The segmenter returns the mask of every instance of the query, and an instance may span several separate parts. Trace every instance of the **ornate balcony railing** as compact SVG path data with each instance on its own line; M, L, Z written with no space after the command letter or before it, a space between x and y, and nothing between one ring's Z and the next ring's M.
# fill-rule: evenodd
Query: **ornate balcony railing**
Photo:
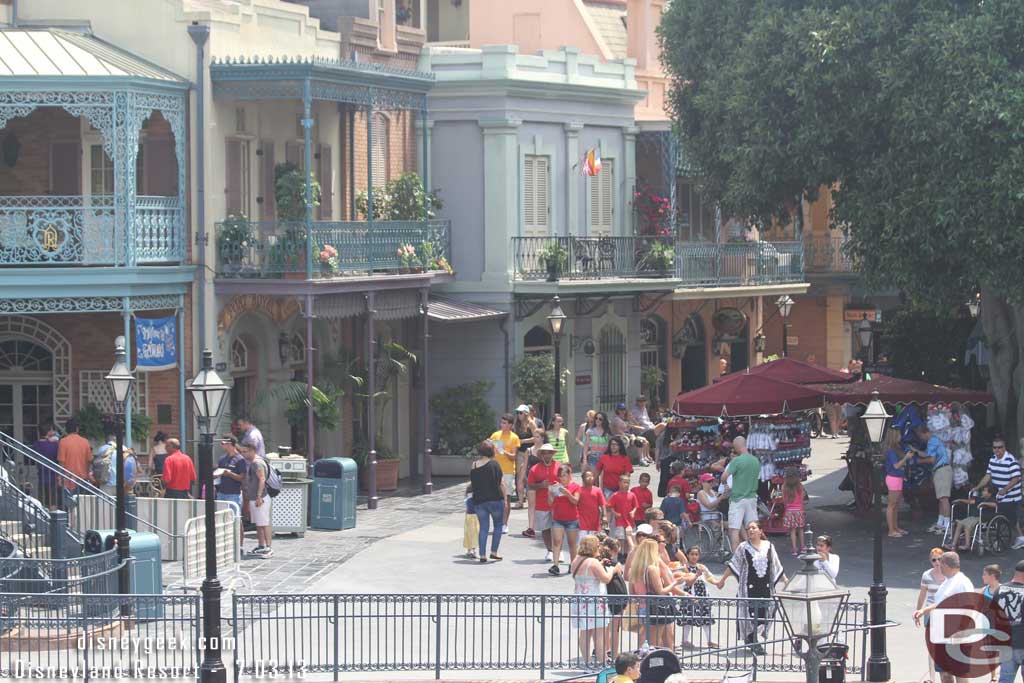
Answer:
M537 236L537 237L512 237L513 274L516 280L570 280L644 277L655 278L675 278L673 240L669 237L640 236L610 237Z
M803 257L803 244L799 242L764 242L680 244L676 245L678 275L683 286L703 287L755 286L801 282L804 276Z
M855 266L852 260L844 251L845 240L841 237L813 237L805 240L806 266L807 273L824 274L850 274L856 272Z
M432 271L451 272L450 222L443 220L424 221L332 222L314 222L312 228L314 278L331 278L380 273ZM307 267L305 222L299 221L250 221L243 218L231 218L217 224L217 277L279 277L305 279Z
M67 196L0 196L0 266L60 265L75 266L115 266L181 262L184 258L184 211L178 197L140 196L136 198L134 233L128 232L133 228L117 218L113 195Z

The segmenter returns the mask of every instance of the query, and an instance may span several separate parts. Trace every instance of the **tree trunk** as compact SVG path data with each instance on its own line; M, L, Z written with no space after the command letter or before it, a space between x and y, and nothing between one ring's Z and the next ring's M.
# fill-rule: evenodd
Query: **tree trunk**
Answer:
M1024 420L1024 403L1021 399L1022 377L1024 370L1019 363L1022 353L1021 342L1024 329L1024 306L1014 306L987 288L983 288L983 304L981 308L981 321L987 339L989 351L989 375L994 399L999 430L1013 447L1019 446L1018 435L1022 433L1021 425Z

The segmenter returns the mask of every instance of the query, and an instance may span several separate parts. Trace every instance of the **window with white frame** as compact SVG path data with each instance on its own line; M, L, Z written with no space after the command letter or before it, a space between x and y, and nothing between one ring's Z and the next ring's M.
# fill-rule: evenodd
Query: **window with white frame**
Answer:
M545 155L538 155L528 154L523 157L522 194L523 236L547 236L550 231L550 157Z
M614 231L614 214L615 198L614 159L601 159L602 169L596 176L589 177L589 211L588 234L596 236L610 236Z
M390 181L389 135L390 131L390 121L386 115L378 112L373 115L373 147L372 151L373 177L373 183L375 187L382 186Z

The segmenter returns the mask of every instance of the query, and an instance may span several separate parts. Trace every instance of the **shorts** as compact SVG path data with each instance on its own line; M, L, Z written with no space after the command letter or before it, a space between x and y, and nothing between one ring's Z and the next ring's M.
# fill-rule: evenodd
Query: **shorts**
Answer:
M552 526L553 528L557 527L566 530L579 530L579 520L570 520L564 521L553 519L552 522Z
M1006 517L1012 526L1016 526L1019 516L1019 512L1022 504L1019 502L1013 502L997 503L997 513ZM1015 528L1013 532L1017 532Z
M543 531L551 528L553 519L551 511L545 511L535 510L534 515L534 523L533 527L535 531Z
M625 540L626 537L625 532L625 527L620 527L613 524L609 529L609 537L614 539L621 540Z
M513 472L512 474L503 474L502 479L506 489L506 493L509 497L515 494L516 490L516 476Z
M902 491L904 484L904 478L891 475L886 475L885 482L887 489L891 492Z
M967 534L971 534L980 521L980 518L976 516L969 516L971 517L966 517L958 521L957 524L963 528Z
M951 494L952 484L952 468L947 465L933 471L933 484L935 491L935 495L937 499L944 498L949 498Z
M728 519L728 529L744 529L751 522L758 521L757 508L757 498L749 498L738 500L731 500Z
M265 495L262 505L257 506L255 501L249 501L249 507L250 520L256 527L269 527L271 516L271 499Z
M601 456L601 453L588 452L586 462L588 468L592 469L596 468L596 466Z
M216 495L216 501L227 501L234 512L235 519L241 518L242 498L242 494L240 493L235 494L231 493L222 493L218 492Z

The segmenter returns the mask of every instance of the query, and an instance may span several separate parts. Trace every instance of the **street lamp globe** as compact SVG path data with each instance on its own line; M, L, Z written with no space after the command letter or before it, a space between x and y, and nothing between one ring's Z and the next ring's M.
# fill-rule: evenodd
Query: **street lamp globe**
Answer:
M754 339L754 343L755 351L759 353L765 352L766 348L766 338L764 334L758 333Z
M981 296L979 292L972 299L968 300L967 305L969 311L972 318L977 318L980 310L980 300Z
M188 387L189 392L193 399L197 416L209 426L211 420L219 415L225 398L228 392L228 388L219 377L213 368L212 353L208 348L203 351L201 369Z
M115 362L105 379L109 382L117 405L122 408L126 401L134 378L128 367L126 357L126 344L124 336L118 336L115 340Z
M789 295L783 295L778 298L775 303L779 311L780 315L784 318L788 318L794 304L794 300Z
M872 399L861 418L864 422L870 439L872 443L877 444L881 443L886 423L891 416L886 412L884 404L880 401L877 390L872 393Z
M872 327L867 315L868 314L864 314L862 320L858 325L857 330L862 349L870 346L872 338Z
M849 597L848 591L838 589L833 580L815 565L820 555L810 546L813 536L807 530L807 548L800 558L805 564L777 594L790 636L807 641L811 650L816 640L828 638L835 633L842 609Z
M553 336L560 337L563 331L563 326L567 317L561 307L559 298L556 294L553 299L550 313L547 317Z

